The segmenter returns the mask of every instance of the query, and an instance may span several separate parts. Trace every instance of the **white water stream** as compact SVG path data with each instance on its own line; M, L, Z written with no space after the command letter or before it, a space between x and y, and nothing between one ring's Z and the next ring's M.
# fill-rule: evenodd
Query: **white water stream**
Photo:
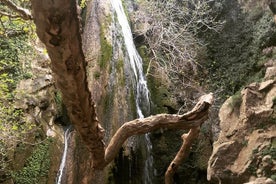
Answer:
M128 53L130 65L132 69L135 76L136 85L134 89L136 88L136 107L137 113L139 118L144 118L144 113L143 115L142 109L147 109L149 112L150 105L149 96L149 92L145 78L143 72L143 63L142 59L137 50L134 43L132 34L131 29L129 25L128 20L123 8L121 0L110 0L112 5L116 12L118 21L121 27L125 45ZM149 136L150 135L146 133L145 138L147 153L147 157L145 162L144 173L144 184L151 184L151 176L153 172L153 158L151 154L152 146Z
M56 184L61 184L62 180L63 173L65 166L66 162L66 158L68 149L68 143L70 138L71 132L71 131L70 127L66 129L64 133L64 149L62 159L58 173Z

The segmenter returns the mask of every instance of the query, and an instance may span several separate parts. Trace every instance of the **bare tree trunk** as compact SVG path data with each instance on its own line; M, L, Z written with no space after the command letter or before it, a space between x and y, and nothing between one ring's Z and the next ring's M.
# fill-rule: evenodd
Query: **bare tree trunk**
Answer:
M87 85L86 72L86 64L82 48L79 18L77 12L77 2L73 0L32 0L32 6L34 19L37 29L37 33L42 42L45 44L49 55L51 59L52 69L55 75L56 84L62 93L63 101L68 111L68 114L72 123L93 155L93 167L103 168L104 160L104 145L103 141L104 131L101 127L97 119L94 104L91 99L91 95Z

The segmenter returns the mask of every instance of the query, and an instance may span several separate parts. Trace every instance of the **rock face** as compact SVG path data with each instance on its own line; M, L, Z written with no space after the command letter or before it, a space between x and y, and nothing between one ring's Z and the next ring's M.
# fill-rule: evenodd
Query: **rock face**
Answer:
M117 17L114 13L109 0L95 0L89 2L85 9L85 13L82 39L84 53L86 60L87 80L92 97L97 107L97 115L105 131L105 143L107 144L116 131L123 123L136 118L136 112L133 85L131 75L134 75L127 63L128 58L123 38L120 32L121 29L116 21ZM140 172L139 169L135 168L138 164L136 156L132 154L135 141L128 141L124 146L114 164L110 164L110 168L106 168L106 173L96 173L97 177L99 181L91 180L92 172L91 154L82 144L81 140L76 133L70 144L73 148L68 155L73 155L71 160L66 166L70 172L66 175L67 183L111 183L115 181L119 183L129 181L134 181L134 174ZM135 172L130 178L129 171L133 169Z
M232 184L249 182L253 184L262 183L275 183L274 181L268 178L275 178L276 170L276 114L276 83L275 72L274 74L270 72L276 69L276 63L273 59L268 62L268 67L264 81L259 83L253 83L247 86L238 94L228 99L222 106L219 113L221 131L218 140L214 143L213 152L208 164L208 180L210 180L225 184Z
M28 166L28 160L34 155L38 155L38 149L40 154L45 154L45 157L43 161L50 163L49 168L45 169L46 174L43 176L38 176L37 181L50 184L55 182L63 148L63 132L62 125L66 125L66 122L62 120L61 101L58 102L57 95L57 90L54 84L54 80L52 76L52 73L49 67L49 58L44 52L40 42L38 42L33 46L35 47L34 52L35 57L33 62L31 64L31 68L32 74L31 78L22 80L17 85L15 99L14 108L22 110L24 118L24 121L29 122L35 128L28 134L27 143L24 145L22 150L17 149L9 155L11 158L11 163L13 171L19 173ZM51 138L46 149L44 153L41 146L49 140L46 138ZM30 170L27 172L35 172ZM17 146L21 144L18 142ZM29 177L25 177L24 179Z

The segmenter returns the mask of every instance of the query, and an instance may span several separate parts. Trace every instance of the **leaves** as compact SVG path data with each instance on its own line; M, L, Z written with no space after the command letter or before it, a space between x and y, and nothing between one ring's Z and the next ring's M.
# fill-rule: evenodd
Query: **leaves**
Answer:
M15 91L18 81L25 78L30 78L32 75L28 71L30 67L30 63L28 59L33 55L33 51L29 45L30 39L34 39L34 27L32 23L19 18L15 18L3 15L0 12L0 141L0 169L1 175L4 173L8 174L10 169L9 160L7 153L14 150L19 142L27 142L28 137L34 128L34 124L25 120L24 114L22 110L14 108L14 101ZM8 8L4 6L1 1L0 6L0 11L4 11L14 15ZM29 1L20 0L15 2L23 6L28 7Z
M49 151L51 140L49 139L44 142L38 145L31 155L27 160L25 164L26 166L24 167L20 170L12 173L12 176L16 183L21 184L29 184L34 183L32 184L39 183L39 181L40 177L47 176L50 165Z

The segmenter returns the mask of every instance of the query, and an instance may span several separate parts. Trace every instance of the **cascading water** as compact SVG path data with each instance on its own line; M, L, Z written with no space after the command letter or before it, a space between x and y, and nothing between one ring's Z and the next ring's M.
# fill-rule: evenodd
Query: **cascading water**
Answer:
M56 184L61 184L64 170L66 162L67 153L68 149L68 143L70 138L71 132L70 127L66 129L64 133L64 149L62 159L58 173L57 177Z
M129 63L132 69L135 76L134 88L135 94L135 99L137 114L139 118L144 118L143 112L149 113L150 104L149 97L149 92L145 78L143 72L143 65L142 67L143 62L141 57L136 49L133 39L132 33L128 22L127 17L124 11L121 0L111 0L111 3L117 15L117 19L121 27L125 45L126 47L129 58ZM149 134L146 134L145 137L147 155L146 158L144 170L144 183L146 184L151 183L151 175L153 172L153 158L151 154L152 146L149 136Z

